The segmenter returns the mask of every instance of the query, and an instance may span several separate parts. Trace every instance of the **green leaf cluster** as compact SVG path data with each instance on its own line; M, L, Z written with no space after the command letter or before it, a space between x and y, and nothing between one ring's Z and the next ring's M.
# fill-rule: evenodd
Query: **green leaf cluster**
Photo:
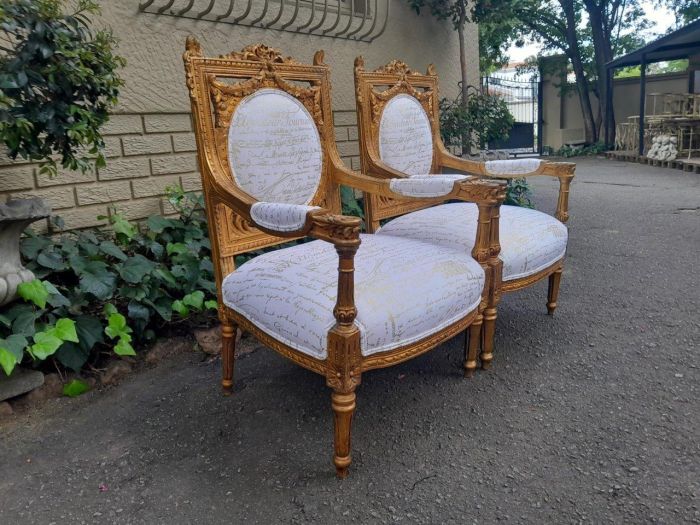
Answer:
M64 233L57 237L39 235L28 231L20 246L26 265L38 278L19 286L19 295L25 300L0 309L0 364L7 374L24 359L39 363L50 358L76 372L101 352L110 351L122 356L135 354L135 347L150 342L173 322L205 320L212 317L211 311L217 308L211 249L200 195L188 194L178 187L168 189L168 196L179 214L175 217L152 216L142 225L133 224L114 211L108 216L114 231L96 229Z
M10 157L41 162L41 172L57 173L57 157L64 168L85 171L93 166L104 167L104 142L99 129L109 119L108 110L115 105L122 82L117 72L126 62L112 52L116 42L109 30L92 30L88 15L99 13L98 4L93 0L79 0L70 3L74 10L66 14L64 0L5 0L0 5L0 32L4 44L0 44L0 138L7 148Z

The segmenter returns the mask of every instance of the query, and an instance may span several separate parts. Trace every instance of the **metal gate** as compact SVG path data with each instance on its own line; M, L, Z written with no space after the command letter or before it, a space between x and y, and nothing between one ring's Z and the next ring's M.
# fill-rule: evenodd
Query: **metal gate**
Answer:
M540 146L538 138L541 134L539 128L541 103L540 99L539 78L523 81L505 77L492 75L482 78L482 87L485 93L501 97L506 103L515 121L514 125L507 139L492 142L487 146L492 150L505 150L512 154L540 153Z

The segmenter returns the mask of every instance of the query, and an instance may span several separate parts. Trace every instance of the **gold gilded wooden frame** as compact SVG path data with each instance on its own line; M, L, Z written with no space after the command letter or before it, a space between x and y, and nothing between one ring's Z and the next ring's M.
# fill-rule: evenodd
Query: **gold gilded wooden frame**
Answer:
M363 57L357 57L354 66L355 90L358 119L361 164L363 172L375 177L388 179L408 176L397 171L382 162L379 153L379 130L382 113L387 103L398 94L407 94L416 98L427 114L431 128L433 140L433 156L431 166L431 174L441 173L445 170L454 170L484 179L506 179L545 175L557 178L560 186L555 217L564 224L569 219L568 206L570 184L574 176L575 164L563 162L542 162L536 171L515 175L489 173L485 163L457 157L449 153L442 141L439 126L439 100L438 77L432 63L424 74L413 71L405 62L394 60L372 71L366 71ZM545 278L549 278L549 284L547 305L548 313L552 316L556 307L562 272L564 257L536 274L509 281L502 281L502 264L496 256L491 265L492 276L487 305L484 312L484 324L480 359L483 368L489 368L493 359L493 349L498 305L502 293L513 291L529 286ZM375 195L366 195L364 201L368 231L375 232L379 227L381 221L434 205L434 203L419 203ZM495 238L492 246L498 246L499 210L494 208L491 228Z
M350 426L355 407L355 390L364 371L394 365L428 351L466 328L470 331L469 345L465 350L465 374L475 369L484 309L487 305L493 266L498 258L498 232L492 230L491 225L505 196L504 184L477 180L457 181L446 198L478 202L479 211L477 239L472 255L485 270L486 282L480 305L453 324L419 341L385 352L364 357L360 347L360 331L355 321L357 313L354 298L354 257L360 244L360 218L340 216L339 183L387 198L397 198L388 181L353 172L342 165L335 145L330 96L329 68L323 62L323 52L317 52L311 65L301 64L264 45L249 46L242 51L215 58L205 58L196 39L189 37L184 55L187 86L190 94L198 152L198 158L208 216L222 327L222 385L225 393L231 394L233 383L235 333L238 326L250 332L269 347L296 363L325 377L327 385L332 389L331 399L334 416L334 462L338 477L346 477L350 463ZM228 161L227 134L232 115L245 97L264 87L275 87L296 98L307 108L318 129L323 151L321 182L311 203L319 207L308 212L303 227L291 232L274 231L256 224L251 215L251 207L257 201L236 185ZM233 255L309 235L333 244L339 256L337 300L333 313L337 323L328 332L327 359L316 359L281 342L223 303L222 278L235 270ZM439 202L439 198L413 200L421 204Z

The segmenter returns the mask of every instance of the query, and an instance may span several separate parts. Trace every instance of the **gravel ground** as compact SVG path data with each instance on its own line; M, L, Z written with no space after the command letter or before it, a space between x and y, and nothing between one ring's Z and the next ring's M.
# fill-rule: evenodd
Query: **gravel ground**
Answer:
M15 416L0 428L0 523L453 523L510 521L528 523L665 523L700 522L700 389L699 385L700 299L697 265L700 248L700 175L598 159L578 159L577 178L572 189L570 250L555 318L545 316L546 283L505 297L500 306L495 367L468 380L461 378L461 338L457 338L426 355L399 366L366 374L360 387L354 431L354 463L348 480L336 481L331 463L331 417L329 393L322 379L261 348L237 361L235 396L222 398L218 388L219 365L189 353L128 378L119 387L91 393L76 400L54 400L36 412ZM555 184L536 183L537 202L546 210L555 197Z

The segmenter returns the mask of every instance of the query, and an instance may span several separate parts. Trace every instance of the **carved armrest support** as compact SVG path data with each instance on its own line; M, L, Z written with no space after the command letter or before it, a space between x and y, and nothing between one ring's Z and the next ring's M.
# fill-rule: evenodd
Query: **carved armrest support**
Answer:
M441 166L462 171L482 177L509 180L507 179L526 178L532 176L547 176L558 178L560 186L555 217L563 223L569 219L568 207L568 200L571 182L574 178L576 164L567 162L549 162L538 159L516 159L489 161L483 162L460 158L450 154L444 149L440 156Z
M255 225L266 229L272 231L283 233L296 232L304 228L306 224L309 212L321 209L316 206L299 205L293 204L270 202L256 202L251 206L250 213Z

